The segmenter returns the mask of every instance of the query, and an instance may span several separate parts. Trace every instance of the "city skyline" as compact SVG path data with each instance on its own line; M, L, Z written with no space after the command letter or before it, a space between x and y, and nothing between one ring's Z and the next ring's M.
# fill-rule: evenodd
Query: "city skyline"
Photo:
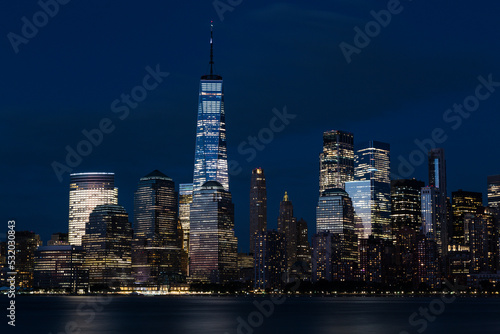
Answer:
M353 27L370 19L371 5L358 4L355 20L348 5L337 9L324 4L323 13L338 13L344 22L337 31L337 19L321 21L323 30L302 22L287 22L312 6L302 3L297 5L239 6L232 12L225 12L225 21L213 20L217 36L217 72L223 76L231 91L226 102L228 129L228 160L237 162L243 170L235 175L230 175L236 219L236 233L243 251L248 248L248 188L251 170L259 165L266 170L268 194L268 228L275 228L282 194L286 190L294 201L295 215L306 219L310 231L314 230L318 171L317 155L321 152L321 136L324 131L338 129L354 133L356 142L375 140L390 143L394 170L398 174L399 156L409 161L410 154L425 142L435 128L443 128L448 139L436 145L447 151L448 193L459 189L482 192L486 200L486 176L499 174L497 157L482 147L485 164L464 161L460 153L464 148L471 150L486 142L494 140L494 126L498 116L494 112L499 100L496 92L455 130L441 116L455 103L462 103L481 81L476 78L497 80L497 66L486 51L480 55L481 64L463 69L470 62L454 56L452 62L436 73L407 70L408 81L395 74L403 69L403 63L382 63L381 68L361 77L360 70L379 57L388 55L381 48L386 43L402 43L417 23L417 13L426 10L422 4L412 4L360 53L347 65L337 45L342 41L352 41ZM138 108L132 109L125 120L113 118L114 133L105 134L101 142L72 172L102 171L115 173L120 194L120 203L130 215L133 211L133 192L140 177L157 168L172 178L176 184L191 182L196 112L196 82L207 69L208 21L200 14L184 25L185 41L174 47L171 41L180 41L170 30L160 29L152 36L157 40L164 40L169 49L148 48L148 57L129 56L107 72L103 61L94 69L104 75L104 84L96 84L93 70L87 76L80 71L70 78L62 71L81 63L93 69L83 57L62 61L60 70L54 67L54 81L42 85L44 69L31 84L19 81L11 70L6 69L7 80L31 95L40 105L27 101L17 103L18 94L4 83L7 94L3 107L7 120L14 120L15 113L25 111L28 116L13 133L5 132L13 144L8 147L4 175L10 175L3 184L10 194L2 193L2 218L16 218L21 230L34 230L46 241L51 233L66 230L69 174L65 172L60 183L51 166L52 161L64 162L67 144L73 148L84 138L81 130L95 128L104 117L124 116L110 111L109 106L122 92L129 93L148 72L144 67L170 73ZM257 57L257 64L251 63L241 50L252 50L256 44L269 52L272 38L265 38L266 28L259 28L252 37L245 34L242 26L253 20L266 26L273 22L265 13L280 13L287 29L298 23L299 36L312 36L311 31L320 33L317 39L298 38L299 43L312 43L307 52L328 73L312 85L313 91L297 83L281 90L276 88L289 80L286 71L293 67L291 61L272 69L276 62ZM62 50L66 55L79 49L74 45L84 37L74 30L80 23L77 19L74 28L69 32L57 32L57 21L43 29L29 44L21 45L19 54L12 54L12 67L26 73L33 55L45 45L57 44L69 33L72 50ZM282 115L285 104L289 114L297 115L282 131L274 134L274 139L249 162L250 155L238 153L238 146L261 131L269 126L275 107ZM5 22L7 29L16 30L21 21L17 19L37 9L20 5ZM426 160L409 175L428 184ZM319 70L312 64L304 64L294 72L306 80L310 77L305 69L318 76ZM437 18L444 14L461 15L457 9L445 8L438 5L431 17ZM96 94L89 88L80 96L70 90L67 80L75 87L107 88ZM29 182L32 190L28 195L15 187L14 180ZM67 18L62 8L57 18L72 28L68 21L77 14L71 11ZM317 102L294 96L299 87L305 90L304 96L318 96ZM253 70L263 77L266 71L273 77L269 82L254 79ZM450 51L437 49L445 55L464 42L452 39ZM436 39L431 38L425 51L433 55ZM471 33L471 42L487 29L483 26ZM246 87L259 87L260 98L252 100L253 93ZM336 81L329 81L334 74L346 81L345 89ZM471 131L484 134L485 139L463 136ZM194 55L180 61L182 50L188 50ZM427 27L421 36L414 36L420 44L431 28ZM285 51L289 41L281 38L278 47ZM52 64L48 56L39 58L45 66ZM386 70L394 83L379 76ZM62 90L64 94L56 94L43 85ZM281 52L271 52L272 60L280 59ZM360 94L370 105L355 101ZM415 60L402 49L391 49L405 53L407 60ZM235 70L240 63L251 64L243 69ZM149 8L137 14L141 16L152 13ZM412 131L407 131L407 122L412 122ZM34 209L27 211L22 209L26 204ZM420 87L436 81L423 91ZM131 8L121 7L122 12L130 12ZM109 4L102 4L104 10L110 10ZM329 93L334 90L333 106ZM481 41L487 41L491 35L486 34ZM185 10L179 5L171 10ZM179 22L172 19L170 28ZM387 103L399 93L397 100ZM384 89L374 89L380 83ZM91 29L89 37L97 33ZM39 122L42 114L46 121ZM319 13L308 12L311 17ZM405 89L413 93L401 93Z

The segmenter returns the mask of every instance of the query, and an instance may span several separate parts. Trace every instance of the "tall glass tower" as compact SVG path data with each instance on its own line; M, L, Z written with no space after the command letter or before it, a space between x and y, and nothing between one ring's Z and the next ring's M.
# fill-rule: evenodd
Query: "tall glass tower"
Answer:
M267 202L266 181L263 169L261 168L255 168L252 172L251 180L250 199L250 253L254 253L255 242L255 235L259 232L267 230Z
M86 223L88 222L90 214L97 205L112 204L118 204L118 190L114 185L114 173L74 173L70 175L69 210L69 231L68 240L70 245L82 246L82 236L85 235Z
M220 183L226 191L229 191L227 153L224 100L223 81L221 76L214 74L213 69L213 30L212 28L210 43L211 50L210 55L210 74L202 76L200 81L196 138L195 156L193 182L193 191L199 190L204 183L208 181L216 181Z
M354 141L352 133L336 130L332 130L323 133L323 151L320 155L320 174L319 187L320 197L324 190L334 188L340 188L344 189L344 183L354 179Z

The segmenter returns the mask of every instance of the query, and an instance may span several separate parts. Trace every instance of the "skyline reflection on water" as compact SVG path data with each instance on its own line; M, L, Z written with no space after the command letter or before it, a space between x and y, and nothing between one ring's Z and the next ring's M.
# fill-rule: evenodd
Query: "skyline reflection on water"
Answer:
M283 304L274 305L274 310L265 316L254 306L254 301L266 304L265 312L269 311L269 297L204 297L192 296L170 297L116 296L17 296L16 301L17 310L15 330L4 321L3 327L9 327L9 332L23 333L50 333L54 334L71 333L92 334L127 333L142 334L149 333L232 334L305 333L324 334L328 333L345 334L349 333L398 334L403 331L410 333L419 333L420 325L411 327L409 317L421 307L427 308L435 298L385 297L286 297ZM446 305L443 313L435 317L434 321L427 321L428 326L424 333L452 333L457 334L478 331L483 334L500 332L500 298L459 298L454 302ZM2 304L7 306L7 299L4 295ZM415 319L425 319L421 315Z

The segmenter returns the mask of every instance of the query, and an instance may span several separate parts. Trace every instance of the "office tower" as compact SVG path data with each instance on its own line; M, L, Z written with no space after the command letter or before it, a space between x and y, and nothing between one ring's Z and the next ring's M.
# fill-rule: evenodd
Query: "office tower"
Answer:
M359 256L359 271L360 279L365 282L378 283L383 283L383 266L384 244L383 239L370 235L369 238L359 240L358 246Z
M317 282L321 280L333 281L333 259L335 251L334 246L334 233L324 231L316 233L312 238L312 253L311 257L312 275L312 281Z
M498 235L496 231L494 219L494 211L490 208L481 207L477 209L475 213L465 213L463 218L464 222L464 244L469 247L471 260L470 267L470 273L476 274L481 272L485 273L486 272L492 273L496 272L498 264Z
M438 246L435 240L423 234L419 234L416 238L416 251L414 275L414 288L420 290L435 289L439 287L440 282L439 278L440 266L438 259Z
M488 206L493 207L500 208L500 175L493 175L487 177L488 189Z
M409 290L411 288L413 281L414 260L416 252L416 238L419 233L420 235L420 229L416 230L413 226L403 225L402 227L395 230L395 248L397 272L398 281L402 284L403 287Z
M376 236L385 239L390 239L392 234L391 229L391 194L390 171L390 145L386 143L375 141L370 141L355 145L355 181L370 181L370 190L371 206L372 210L371 215L371 231L364 229L364 237L370 232ZM361 204L356 200L355 207L356 211L356 205ZM369 203L365 203L361 205L364 207Z
M261 168L256 168L252 170L250 193L250 253L254 253L254 249L255 241L254 243L255 234L260 231L265 231L267 228L267 200L266 181L263 169Z
M271 290L283 288L286 282L287 274L287 260L285 237L284 233L273 230L267 231L258 231L254 240L255 244L254 261L254 272L255 276L254 281L254 288L260 290L271 289Z
M285 237L287 256L287 265L289 269L294 265L297 259L297 238L298 234L297 227L297 219L293 215L293 205L288 196L286 191L284 197L280 203L280 207L278 221L278 232L283 233Z
M311 254L310 245L308 239L308 226L306 221L302 218L297 221L297 259L296 263L298 268L292 268L294 272L291 273L300 276L298 277L304 279L309 278L310 270Z
M96 206L106 204L118 204L118 190L114 185L114 173L72 173L70 177L69 210L69 229L68 240L71 245L81 246L81 241L82 237L85 233L86 224L90 214Z
M441 232L442 234L441 226L439 223L441 220L440 214L443 212L440 211L441 201L440 203L441 198L438 189L434 187L423 187L421 190L421 208L422 220L421 233L427 236L427 239L435 241L438 245L438 248L440 255L442 246L441 241Z
M52 291L57 291L75 293L80 292L84 293L88 291L88 270L84 269L84 252L82 246L75 246L60 244L54 244L52 245L39 247L35 252L34 281L34 286L37 288Z
M156 169L140 179L134 198L134 229L133 272L136 283L155 285L162 285L175 280L176 275L181 273L181 235L178 230L177 197L173 180Z
M453 230L452 237L454 244L463 245L464 243L464 217L466 213L471 213L473 214L477 212L478 208L482 206L482 193L476 192L463 191L461 188L457 191L452 192L452 214Z
M110 204L96 206L89 216L89 221L86 227L85 235L82 238L82 243L85 253L85 267L89 272L89 283L91 288L129 286L133 283L131 268L131 249L132 231L127 212L122 206Z
M327 232L333 233L333 238L330 242L333 246L332 258L333 274L332 279L347 280L352 278L355 263L358 255L357 248L357 237L355 231L355 225L353 205L351 200L346 192L340 188L332 188L334 189L325 190L319 200L316 212L316 233Z
M182 246L185 253L188 253L189 247L190 219L190 206L192 202L193 194L193 186L192 182L187 184L179 184L179 220L181 224L183 233L182 240Z
M227 156L226 131L225 119L224 98L223 81L221 76L213 73L213 32L212 30L210 42L210 74L202 76L200 81L197 124L193 186L194 191L199 190L204 183L208 181L216 181L220 183L226 191L229 191Z
M391 181L391 214L392 228L395 234L404 227L409 227L419 234L421 227L421 190L425 185L423 181L419 181L415 179L402 179Z
M238 275L238 281L244 283L248 283L253 282L254 278L254 255L252 254L242 253L238 253L237 257Z
M17 272L16 279L16 285L20 288L33 288L33 275L35 260L35 252L38 247L42 245L42 242L39 235L29 231L16 231L15 234L16 251L15 258L15 268Z
M58 232L60 233L55 233L51 235L51 238L47 243L48 246L67 245L69 245L68 238L68 233L64 233Z
M438 243L439 253L441 255L446 256L448 249L449 238L452 236L452 225L450 221L448 221L448 211L447 188L446 167L446 163L444 149L439 148L429 150L428 154L429 176L429 186L437 188L439 196L439 214L438 212L439 219L437 223L441 239Z
M356 152L355 157L355 179L360 181L365 180L372 180L383 183L390 184L390 144L372 140L367 142L356 144L355 147Z
M237 274L237 239L234 234L234 206L231 195L218 181L207 181L199 190L195 190L193 194L193 201L191 205L190 220L191 227L190 232L189 253L190 259L189 270L191 280L195 282L224 283L233 280Z
M323 133L323 151L320 155L320 173L319 188L320 196L323 191L332 188L340 188L344 189L344 184L345 182L354 180L354 141L352 133L335 130L331 130Z

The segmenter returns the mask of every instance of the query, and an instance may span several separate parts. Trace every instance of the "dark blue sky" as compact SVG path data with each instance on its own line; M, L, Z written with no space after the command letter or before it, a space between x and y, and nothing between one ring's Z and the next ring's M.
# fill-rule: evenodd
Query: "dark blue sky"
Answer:
M238 162L243 171L229 179L236 209L236 232L241 250L248 250L248 195L251 169L260 165L265 169L268 187L268 226L276 227L279 203L286 189L294 205L296 216L306 218L313 233L318 190L318 155L322 148L322 131L338 129L354 132L356 142L372 139L391 143L393 172L399 173L400 157L417 159L415 170L405 175L427 181L427 163L418 164L418 147L414 141L429 138L436 128L447 137L439 146L446 148L449 192L459 189L486 192L486 175L500 174L498 139L500 87L489 87L493 92L477 106L472 106L479 76L500 82L498 14L500 7L496 2L407 0L395 7L389 24L370 34L374 37L354 54L348 64L338 44L343 42L354 45L355 27L364 30L366 24L374 19L370 12L388 9L386 1L338 0L315 4L305 1L244 1L219 17L211 1L197 2L167 1L89 1L69 1L32 37L19 44L17 54L8 39L9 32L22 36L23 16L31 22L41 8L37 1L3 1L0 5L1 98L0 103L2 152L1 173L0 224L7 224L8 218L16 218L18 230L28 229L38 232L46 242L52 232L67 231L69 173L65 173L60 183L51 165L55 161L64 163L67 145L75 148L84 137L81 131L96 128L102 119L109 118L115 128L73 171L115 171L120 203L133 215L133 193L140 177L157 168L172 177L177 184L192 181L199 77L208 71L209 51L209 23L213 18L215 29L215 69L224 78L229 158ZM121 121L111 108L112 102L141 84L149 66L157 66L170 75ZM297 116L251 161L238 152L238 146L268 126L274 115L272 109L284 110ZM458 123L457 114L447 114L446 110L466 100L475 111Z

